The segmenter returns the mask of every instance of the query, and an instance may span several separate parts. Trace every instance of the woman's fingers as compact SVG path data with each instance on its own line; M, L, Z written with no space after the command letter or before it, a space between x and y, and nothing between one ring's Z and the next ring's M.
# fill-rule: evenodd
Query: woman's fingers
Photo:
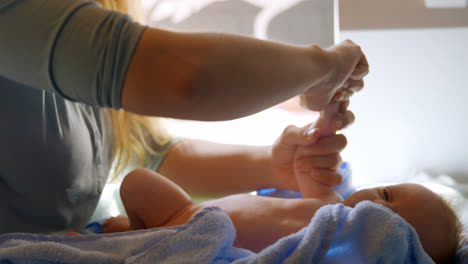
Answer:
M355 80L351 79L350 78L347 82L348 84L346 89L352 92L358 92L363 89L364 85L364 80L362 79Z
M336 170L340 165L342 161L341 157L337 152L332 154L315 156L310 156L301 158L296 160L295 165L295 169L300 172L309 172L315 169L325 169Z
M315 144L309 146L299 147L296 152L296 158L300 158L308 156L326 155L340 152L346 147L347 143L346 137L340 134L338 135L333 135L319 138Z
M280 144L289 145L302 145L302 146L314 144L320 137L320 132L318 129L314 128L314 124L310 124L301 128L291 125L285 128L280 138Z
M350 79L346 81L346 82L341 89L339 89L333 98L336 102L348 101L353 94L360 91L364 88L364 83L363 79L356 80Z
M308 172L297 172L301 174L301 177L310 177L314 180L318 182L327 186L332 187L336 186L340 184L342 180L342 176L335 170L323 169L316 168Z
M350 77L352 79L356 80L363 79L369 72L369 65L366 57L364 53L361 52L361 56L359 61L355 68L354 69Z

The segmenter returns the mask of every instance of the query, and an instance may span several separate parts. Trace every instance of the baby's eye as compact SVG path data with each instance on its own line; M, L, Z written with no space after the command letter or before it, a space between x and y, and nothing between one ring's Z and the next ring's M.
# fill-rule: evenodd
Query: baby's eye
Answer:
M383 189L383 194L386 201L388 201L389 200L388 193L386 189Z

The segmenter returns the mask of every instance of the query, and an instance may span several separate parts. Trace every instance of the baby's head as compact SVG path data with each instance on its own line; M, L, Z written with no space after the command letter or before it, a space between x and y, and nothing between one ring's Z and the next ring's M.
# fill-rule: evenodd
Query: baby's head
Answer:
M374 202L382 205L397 213L415 228L424 249L436 263L451 263L454 257L459 244L461 229L461 224L453 209L443 198L421 185L415 184L401 184L397 185L385 186L360 190L349 197L342 203L347 206L354 207L358 203L365 200Z

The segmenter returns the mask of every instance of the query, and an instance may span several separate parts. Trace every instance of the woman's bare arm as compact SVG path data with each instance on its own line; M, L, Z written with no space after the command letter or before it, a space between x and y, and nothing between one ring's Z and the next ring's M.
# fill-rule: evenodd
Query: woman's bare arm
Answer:
M245 116L267 108L308 90L318 83L331 76L333 70L332 55L315 46L304 48L233 35L200 33L196 34L171 32L150 28L143 33L130 64L123 87L121 102L124 109L138 114L200 120L225 120Z
M267 188L280 187L275 185L271 162L271 155L270 146L255 146L220 144L200 140L188 139L184 139L171 149L159 167L158 172L177 184L192 195L196 195L223 196L223 195L253 191L262 188Z

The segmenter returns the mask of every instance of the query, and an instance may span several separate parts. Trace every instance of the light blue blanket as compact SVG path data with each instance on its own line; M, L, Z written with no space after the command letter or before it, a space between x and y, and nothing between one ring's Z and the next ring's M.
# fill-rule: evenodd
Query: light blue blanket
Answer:
M17 233L0 236L0 263L171 263L266 263L270 264L279 263L433 263L429 256L424 252L414 229L399 216L383 206L368 202L362 202L353 209L339 204L322 207L315 215L308 226L296 233L286 237L257 254L250 251L238 248L232 246L235 236L235 230L228 216L217 207L207 208L198 214L186 225L168 228L158 228L121 233L72 237L49 236Z

